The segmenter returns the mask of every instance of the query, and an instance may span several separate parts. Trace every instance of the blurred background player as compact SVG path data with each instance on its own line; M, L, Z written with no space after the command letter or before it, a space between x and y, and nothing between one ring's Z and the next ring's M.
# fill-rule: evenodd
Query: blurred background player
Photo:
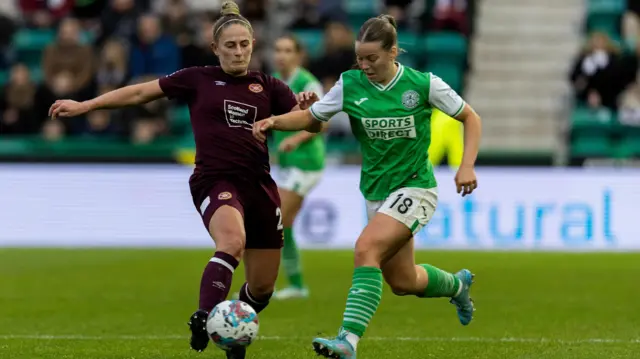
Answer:
M254 125L254 135L261 140L266 140L264 132L268 130L298 130L319 131L325 122L342 110L350 116L353 132L361 146L363 158L360 187L367 204L368 223L355 243L355 267L341 327L334 339L318 338L313 340L314 349L319 355L339 359L355 359L358 341L364 334L380 303L384 279L396 295L414 295L421 298L446 297L455 306L460 323L468 326L475 309L469 294L473 276L469 270L463 269L453 274L429 264L415 264L413 236L430 221L436 209L438 195L436 180L427 153L429 145L431 109L436 108L464 123L465 145L462 164L455 176L457 191L466 197L478 187L474 168L481 136L481 124L479 116L449 85L432 73L424 73L395 62L399 52L396 21L390 15L383 15L367 20L360 29L355 46L358 68L344 72L333 88L320 101L313 104L309 110L297 111L263 120Z
M437 109L434 109L431 116L431 141L428 152L430 162L435 166L439 166L446 156L447 162L449 167L454 170L458 169L462 161L464 144L463 143L463 127L462 123L443 112Z
M261 72L248 70L254 43L253 28L247 19L240 15L238 6L231 0L222 5L221 16L214 24L211 48L219 58L220 66L190 67L155 80L121 88L85 102L58 100L50 108L51 118L80 116L94 110L119 108L131 105L139 105L163 97L180 99L189 105L196 148L196 166L189 182L194 204L215 243L216 251L206 266L201 280L199 308L190 318L189 325L192 332L191 347L198 351L204 350L210 342L205 323L209 312L228 296L234 271L244 257L246 281L240 290L240 300L250 304L258 313L266 307L273 292L279 268L283 234L282 218L277 187L270 175L269 156L266 144L255 140L251 131L255 118L262 118L300 108L293 93L283 82ZM227 358L242 359L245 355L245 348L234 348L226 352ZM317 99L315 95L307 97Z
M276 299L305 298L310 294L303 280L300 252L295 241L293 230L294 221L303 203L304 198L316 185L321 178L325 160L325 142L321 133L313 133L305 131L293 132L274 131L273 136L274 143L277 148L279 168L279 179L278 184L281 202L284 230L284 244L282 256L284 270L290 285L274 293ZM275 43L275 66L277 71L273 76L283 81L291 88L294 93L307 92L314 92L320 99L323 95L323 89L318 79L307 70L301 67L302 59L304 53L300 43L294 36L281 36Z

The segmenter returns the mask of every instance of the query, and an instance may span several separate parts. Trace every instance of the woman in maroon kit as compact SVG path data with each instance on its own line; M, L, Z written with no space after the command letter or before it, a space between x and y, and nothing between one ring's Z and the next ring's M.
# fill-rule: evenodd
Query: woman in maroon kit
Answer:
M261 72L248 71L254 42L253 30L249 22L240 15L237 5L230 0L222 5L222 15L214 24L212 49L219 59L222 66L192 67L181 70L160 79L115 90L88 101L59 100L50 107L50 117L74 117L97 109L108 109L141 104L163 97L180 98L188 103L196 146L196 166L189 182L194 204L216 245L216 251L204 270L200 287L199 309L190 317L189 325L192 333L191 348L202 352L210 341L205 326L208 314L214 306L226 299L230 288L233 272L243 257L246 271L246 281L240 291L240 300L249 303L258 313L266 307L273 292L280 261L280 250L283 242L282 221L277 187L271 177L267 145L252 137L252 127L255 121L299 109L305 109L318 98L312 93L299 94L300 104L286 84ZM245 356L244 348L237 348L227 352L227 358L239 359Z

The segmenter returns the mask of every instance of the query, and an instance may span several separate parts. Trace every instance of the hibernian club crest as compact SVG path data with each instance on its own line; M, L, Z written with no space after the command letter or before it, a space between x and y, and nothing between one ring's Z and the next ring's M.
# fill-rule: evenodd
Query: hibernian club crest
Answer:
M418 105L419 101L419 95L416 91L412 90L406 90L402 95L402 104L408 109L412 109L416 107Z

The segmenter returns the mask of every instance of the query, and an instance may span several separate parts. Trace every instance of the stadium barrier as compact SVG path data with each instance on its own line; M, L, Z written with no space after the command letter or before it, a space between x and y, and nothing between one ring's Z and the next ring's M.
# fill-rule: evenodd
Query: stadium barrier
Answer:
M571 251L594 250L640 250L640 227L637 223L637 206L640 202L640 191L637 184L640 170L531 168L527 169L478 168L479 188L473 195L463 198L456 194L453 179L454 173L444 170L437 172L439 184L439 205L432 222L415 237L418 248L490 250L562 250ZM0 165L0 246L45 246L49 247L122 246L147 247L209 247L211 242L192 203L187 182L192 169L175 165L16 165ZM359 167L328 168L321 182L308 198L294 229L302 248L351 248L366 221L364 200L358 190Z

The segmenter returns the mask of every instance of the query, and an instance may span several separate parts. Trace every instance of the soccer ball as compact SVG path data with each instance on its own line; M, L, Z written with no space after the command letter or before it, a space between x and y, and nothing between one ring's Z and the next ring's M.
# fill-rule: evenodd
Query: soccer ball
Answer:
M214 343L221 349L226 350L239 346L246 347L256 338L258 332L259 326L258 316L254 309L247 303L237 300L228 300L220 303L211 311L207 320L206 325L207 332Z

